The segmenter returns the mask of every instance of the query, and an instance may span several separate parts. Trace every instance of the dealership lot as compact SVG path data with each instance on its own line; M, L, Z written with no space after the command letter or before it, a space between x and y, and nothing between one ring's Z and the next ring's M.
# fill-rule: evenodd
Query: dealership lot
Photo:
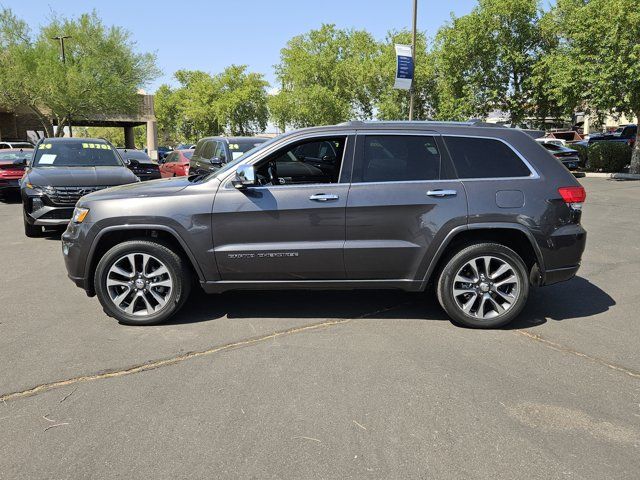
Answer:
M535 291L521 318L507 330L475 331L452 326L432 296L393 292L236 292L210 297L196 294L169 324L151 327L124 327L104 315L96 299L89 299L66 278L58 232L46 238L28 239L23 236L20 203L0 202L2 261L0 300L0 398L0 478L128 477L319 478L633 478L640 469L640 295L637 278L640 271L640 182L614 182L599 178L580 179L588 193L583 222L589 234L582 270L573 281Z

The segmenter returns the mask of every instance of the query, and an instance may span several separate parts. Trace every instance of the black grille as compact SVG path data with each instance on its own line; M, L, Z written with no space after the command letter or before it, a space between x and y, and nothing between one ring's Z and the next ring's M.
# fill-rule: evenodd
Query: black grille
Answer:
M108 187L106 186L87 186L83 187L52 187L45 192L48 198L53 204L60 205L75 205L81 197L88 194Z
M49 211L42 215L39 219L71 219L73 212L73 208L60 208L62 209L57 209Z

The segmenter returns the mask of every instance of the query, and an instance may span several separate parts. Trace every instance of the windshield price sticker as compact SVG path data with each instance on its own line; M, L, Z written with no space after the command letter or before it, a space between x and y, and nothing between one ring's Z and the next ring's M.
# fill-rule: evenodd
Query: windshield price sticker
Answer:
M110 149L109 145L105 144L89 143L82 143L82 148L87 149Z
M240 148L238 144L231 144L230 142L229 147L229 149L232 150L238 150Z
M50 149L52 148L52 144L44 143L40 145L40 148L43 149Z

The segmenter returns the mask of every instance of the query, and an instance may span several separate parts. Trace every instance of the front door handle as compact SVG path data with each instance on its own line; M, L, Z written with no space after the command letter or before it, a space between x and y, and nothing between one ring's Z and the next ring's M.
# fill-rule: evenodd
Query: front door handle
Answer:
M457 191L455 190L445 190L439 189L437 190L430 190L427 192L427 196L434 197L440 197L453 196L457 195Z
M310 195L309 200L316 201L320 202L335 201L339 199L338 195L327 194L321 193L319 194Z

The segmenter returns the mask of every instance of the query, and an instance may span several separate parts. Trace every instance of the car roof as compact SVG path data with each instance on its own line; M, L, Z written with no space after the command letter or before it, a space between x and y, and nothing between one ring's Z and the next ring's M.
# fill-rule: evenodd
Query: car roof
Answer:
M12 153L29 152L33 151L33 148L22 147L20 148L15 148L7 149L3 149L0 153Z
M270 139L266 137L250 136L238 136L234 137L216 136L212 136L210 137L204 137L199 141L206 140L225 141L229 143L235 143L245 141L255 141L257 140L266 141Z
M78 137L68 138L70 137L49 137L42 140L51 143L62 143L66 142L71 143L85 143L89 142L96 143L100 142L101 143L109 143L104 139L100 138Z

